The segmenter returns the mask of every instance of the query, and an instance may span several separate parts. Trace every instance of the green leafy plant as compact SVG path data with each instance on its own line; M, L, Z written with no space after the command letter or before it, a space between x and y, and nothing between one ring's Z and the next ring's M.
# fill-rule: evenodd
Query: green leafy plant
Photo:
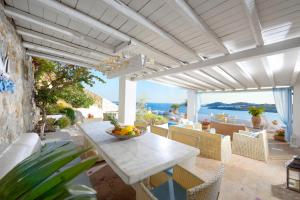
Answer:
M136 106L136 120L139 121L143 121L143 116L149 111L146 108L146 98L141 98L137 101Z
M71 120L67 117L62 117L58 119L55 123L55 125L59 126L60 129L65 128L71 125Z
M32 62L35 69L34 77L35 79L35 86L34 97L36 105L41 109L43 126L41 126L41 135L43 135L47 115L46 108L52 105L56 104L59 99L65 100L69 104L74 107L88 107L94 103L93 98L87 94L84 90L84 84L91 86L93 86L96 81L105 82L99 77L94 75L91 71L84 67L77 66L65 64L44 59L34 57Z
M252 106L248 108L248 113L253 116L260 116L263 112L264 114L265 109L262 107L258 107Z
M276 131L276 135L279 136L285 136L285 129L281 128L277 130Z
M114 115L110 114L108 114L107 117L111 124L114 125L115 129L118 129L116 130L121 129L121 127L118 121L115 117Z
M146 113L143 117L143 120L141 120L145 122L149 125L159 125L164 124L168 122L168 119L160 115L157 115L150 112Z
M66 118L67 116L70 120L72 125L73 124L75 123L75 121L76 116L75 115L75 111L71 108L64 108L59 111L59 112L66 115Z
M60 113L60 109L62 109L56 104L52 104L54 105L50 105L46 107L46 113L50 115L60 114L58 113Z
M171 110L172 108L175 112L176 111L180 108L180 104L172 104L171 106Z
M89 158L73 165L63 170L63 167L90 149L91 148L79 148L68 142L61 144L47 144L39 151L31 155L16 166L0 180L0 199L19 200L49 199L62 199L74 197L74 199L80 196L84 199L94 199L95 191L92 189L85 186L78 186L77 189L77 195L75 191L76 187L72 189L68 182L84 171L88 169L94 165L97 159L96 157ZM78 189L83 188L82 193ZM90 194L94 191L92 195Z

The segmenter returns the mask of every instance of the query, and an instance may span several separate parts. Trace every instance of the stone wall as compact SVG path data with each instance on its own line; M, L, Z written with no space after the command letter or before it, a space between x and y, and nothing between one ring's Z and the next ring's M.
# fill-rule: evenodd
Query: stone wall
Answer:
M15 91L13 94L6 92L0 94L0 143L10 143L16 139L18 135L22 134L29 131L33 129L34 107L32 102L33 80L33 75L32 66L30 61L21 45L21 39L16 33L15 29L11 22L10 23L4 14L3 7L0 0L0 48L5 49L9 58L9 72L10 78L14 81L15 85Z

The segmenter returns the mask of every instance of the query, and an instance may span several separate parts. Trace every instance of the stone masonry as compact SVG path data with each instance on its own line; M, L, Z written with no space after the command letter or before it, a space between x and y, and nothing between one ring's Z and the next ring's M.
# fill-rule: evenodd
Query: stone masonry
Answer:
M0 94L0 143L10 143L14 141L19 135L29 131L33 129L33 121L35 114L34 104L32 99L33 83L33 75L32 66L29 57L25 55L25 51L22 46L20 37L16 33L13 23L8 20L4 14L3 7L0 0L0 49L2 42L2 47L5 47L10 63L9 68L9 72L10 78L14 81L15 85L15 91L13 94L6 92Z

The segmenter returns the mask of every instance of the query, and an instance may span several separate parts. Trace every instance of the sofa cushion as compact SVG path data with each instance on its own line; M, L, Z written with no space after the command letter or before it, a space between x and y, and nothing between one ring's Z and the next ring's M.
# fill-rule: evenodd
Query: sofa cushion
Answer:
M256 131L257 132L253 131L244 131L240 130L239 133L250 137L257 138L258 138L261 133L262 132Z
M0 179L12 169L19 163L35 152L39 150L41 147L41 141L39 137L36 133L25 133L20 136L15 142L8 146L6 150L0 154L0 161L1 165L0 166Z

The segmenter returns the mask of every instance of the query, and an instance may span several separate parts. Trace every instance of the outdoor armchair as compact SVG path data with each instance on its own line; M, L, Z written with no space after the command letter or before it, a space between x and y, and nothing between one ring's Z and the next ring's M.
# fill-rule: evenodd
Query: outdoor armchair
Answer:
M265 130L263 130L263 131L255 133L244 131L240 131L239 133L235 133L233 134L233 138L232 145L233 153L236 154L250 158L257 160L263 161L267 161L269 153L268 144L267 134Z

